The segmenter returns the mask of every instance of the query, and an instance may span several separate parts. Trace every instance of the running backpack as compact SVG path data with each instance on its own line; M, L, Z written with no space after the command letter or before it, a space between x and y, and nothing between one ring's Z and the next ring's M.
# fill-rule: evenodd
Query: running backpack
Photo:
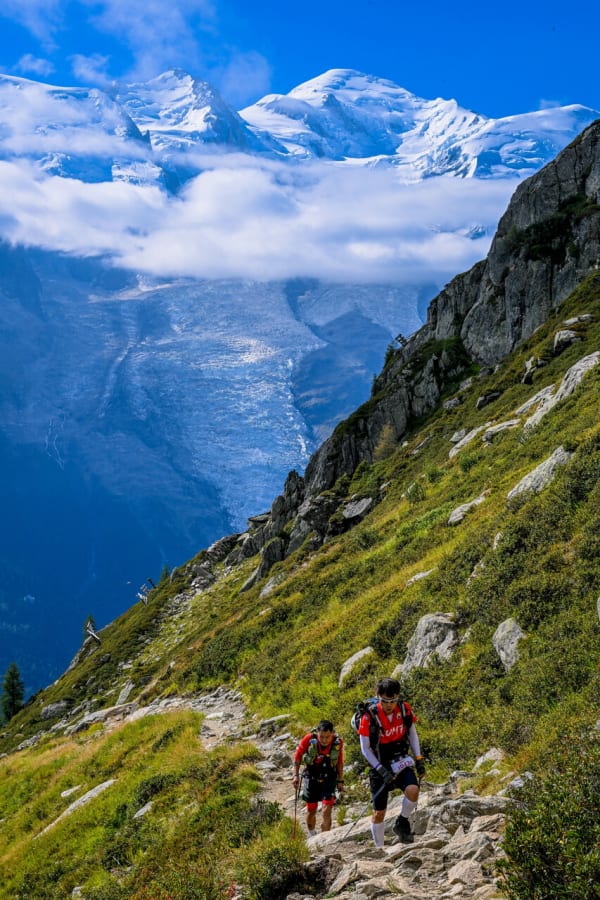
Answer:
M363 717L366 712L369 716L369 737L371 749L376 753L379 742L380 735L383 729L377 710L377 705L379 701L379 697L371 697L364 701L359 702L351 718L351 727L357 734ZM403 701L399 701L399 705L401 710L403 721L407 736L413 721L413 716L407 709Z

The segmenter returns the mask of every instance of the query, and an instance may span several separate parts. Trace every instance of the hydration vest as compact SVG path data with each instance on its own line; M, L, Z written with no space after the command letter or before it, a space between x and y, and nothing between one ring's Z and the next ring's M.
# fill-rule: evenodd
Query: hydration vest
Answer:
M340 752L341 743L338 735L334 734L332 742L329 746L330 750L328 754L319 751L319 743L316 730L313 730L311 739L309 742L308 747L302 758L303 764L308 767L316 765L317 756L322 758L320 762L331 766L331 768L336 768Z

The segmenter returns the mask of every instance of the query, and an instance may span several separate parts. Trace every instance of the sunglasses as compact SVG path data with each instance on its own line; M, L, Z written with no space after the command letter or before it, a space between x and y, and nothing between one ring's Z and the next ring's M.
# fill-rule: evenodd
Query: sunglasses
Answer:
M381 697L379 698L380 702L387 704L395 703L399 700L398 696L390 698L386 697Z

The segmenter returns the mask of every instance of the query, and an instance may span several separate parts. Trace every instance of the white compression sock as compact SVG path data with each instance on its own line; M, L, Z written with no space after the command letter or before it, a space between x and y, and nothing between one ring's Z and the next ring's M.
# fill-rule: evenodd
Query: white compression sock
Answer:
M416 809L417 803L409 800L406 796L404 796L402 802L401 814L407 818L409 817L411 813Z
M383 822L381 823L371 823L371 830L375 847L378 848L382 848L384 845L384 841L385 823Z

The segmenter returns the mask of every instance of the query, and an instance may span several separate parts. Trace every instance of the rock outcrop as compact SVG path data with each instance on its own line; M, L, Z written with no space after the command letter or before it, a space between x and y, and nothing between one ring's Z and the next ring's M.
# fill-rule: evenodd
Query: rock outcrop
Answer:
M458 642L458 631L451 615L444 613L439 612L431 614L427 614L420 619L413 635L408 643L407 652L403 663L396 667L393 673L393 677L398 677L407 674L415 668L426 666L431 658L435 655L440 659L449 659Z
M596 122L546 167L518 187L500 223L487 259L476 264L471 270L458 276L430 303L426 323L398 353L397 359L376 382L372 399L352 417L353 422L344 423L313 457L305 473L308 493L328 488L342 472L351 472L361 459L370 460L384 424L392 424L398 440L403 436L408 422L429 410L438 402L443 384L455 376L461 360L446 349L435 349L442 342L460 342L469 358L487 366L496 364L515 348L518 343L531 335L588 274L598 267L600 258L600 122ZM431 347L426 362L420 357Z

